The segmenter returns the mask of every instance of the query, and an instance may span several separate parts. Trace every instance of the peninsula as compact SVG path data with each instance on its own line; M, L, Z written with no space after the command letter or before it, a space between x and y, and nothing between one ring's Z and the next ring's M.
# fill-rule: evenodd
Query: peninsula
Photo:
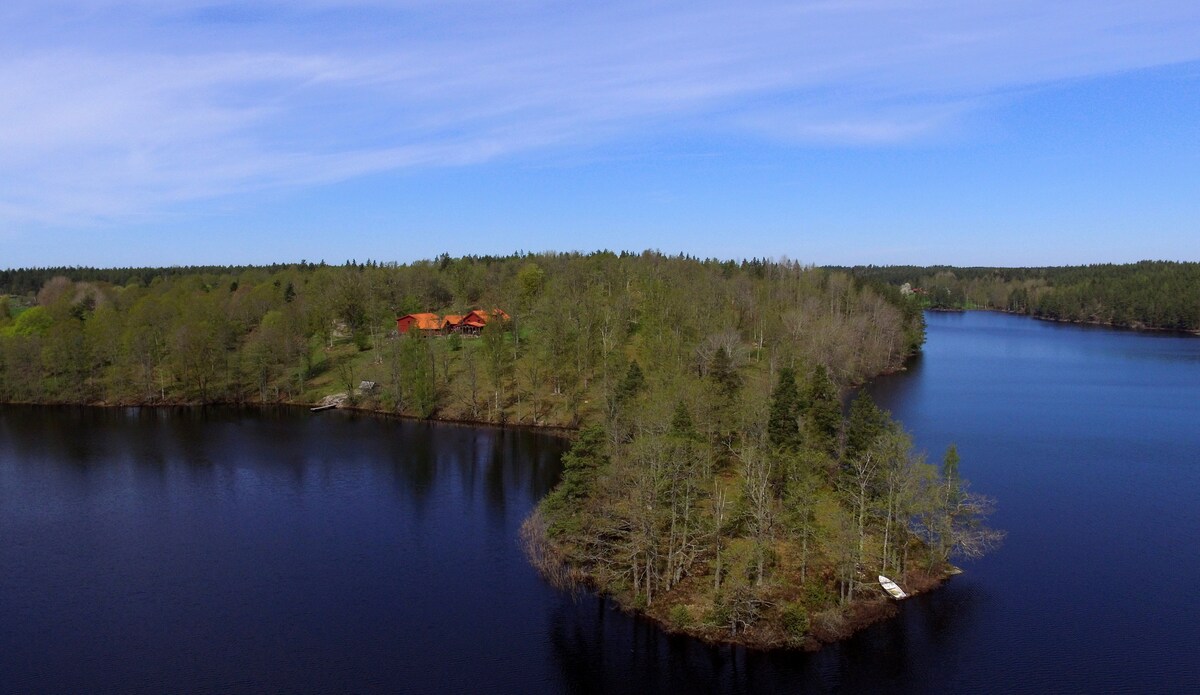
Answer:
M523 526L522 539L534 564L557 586L601 591L672 630L714 641L809 648L844 636L893 610L875 577L886 574L911 593L934 586L949 573L954 555L978 556L1002 537L982 524L991 502L968 491L951 447L939 467L926 463L899 426L861 394L843 418L842 398L867 379L901 367L924 339L920 304L893 287L873 285L846 273L775 261L721 261L661 255L600 252L435 259L406 265L356 262L232 268L6 270L0 307L0 400L7 402L137 405L228 403L319 403L333 397L357 408L412 417L579 430L560 483Z

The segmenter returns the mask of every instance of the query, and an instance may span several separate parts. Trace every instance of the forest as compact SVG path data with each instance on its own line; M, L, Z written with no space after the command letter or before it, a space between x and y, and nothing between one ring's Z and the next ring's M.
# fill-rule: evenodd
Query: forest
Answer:
M865 281L899 287L908 282L926 308L943 310L986 309L1008 311L1053 320L1099 324L1135 328L1200 331L1200 263L1186 262L1142 261L1137 263L1033 268L959 268L944 266L861 266L839 269Z
M0 311L0 402L109 404L294 403L312 405L335 397L347 406L413 417L578 429L560 484L523 526L524 544L537 567L560 587L592 587L676 630L715 640L801 647L838 638L891 609L874 579L885 572L910 588L930 587L946 577L952 557L982 554L1001 536L982 524L991 502L968 491L951 450L940 469L925 462L901 428L861 395L843 418L843 398L863 381L901 366L924 342L921 303L893 286L838 271L785 262L704 260L682 256L599 252L432 259L408 264L365 262L187 269L34 269L5 272ZM508 318L489 321L478 336L397 331L397 318L412 313L463 314L475 308L503 310Z
M713 351L724 346L737 366L826 362L840 388L898 366L923 340L920 310L892 289L869 289L848 275L788 263L714 261L661 255L599 252L432 259L408 264L361 263L280 265L265 267L166 269L31 269L4 272L0 298L0 400L10 402L115 404L317 402L330 394L343 393L352 405L406 415L500 423L575 426L611 407L615 385L631 361L656 380L704 370ZM424 340L396 334L396 317L413 312L463 313L475 307L502 307L512 319L492 325L478 338L450 336ZM376 389L360 391L363 381L375 382Z

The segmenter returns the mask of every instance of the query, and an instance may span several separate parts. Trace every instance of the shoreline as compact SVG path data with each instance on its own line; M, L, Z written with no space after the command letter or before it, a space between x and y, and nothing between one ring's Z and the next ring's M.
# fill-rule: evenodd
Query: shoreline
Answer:
M301 409L310 410L310 414L316 417L327 411L311 412L311 408L321 404L289 401L255 402L241 401L211 401L207 402L181 401L141 402L137 401L116 403L105 402L53 401L40 402L2 401L0 406L43 407L58 408L65 407L92 408L100 410L111 410L127 408L161 409L174 408L251 408L255 409L274 408ZM378 409L339 405L328 410L371 415L416 422L425 422L474 427L486 427L498 429L530 430L561 437L569 437L580 428L576 426L550 424L504 423L458 418L420 417Z
M672 618L673 608L686 607L685 603L660 603L650 607L631 605L625 597L598 589L592 576L581 569L571 567L563 558L561 551L546 536L541 513L536 508L521 526L520 535L522 549L539 576L557 590L572 595L586 593L608 602L633 619L648 621L665 634L695 639L709 646L734 646L760 652L791 651L816 652L826 646L847 640L871 626L899 615L901 602L938 589L963 570L950 564L939 575L913 571L905 580L906 599L895 600L882 593L856 599L844 606L832 607L821 612L835 611L829 621L816 621L801 640L789 638L784 628L775 621L757 623L733 635L728 628L705 623L680 625ZM868 579L862 586L864 593L878 587L877 582Z
M939 589L958 573L949 571L939 578L934 577L918 585L909 584L907 599L897 600L881 596L867 600L857 599L843 609L843 622L835 628L821 628L809 634L799 643L791 642L781 637L777 630L750 629L731 637L724 628L710 626L678 627L656 613L627 606L615 596L601 593L590 587L586 591L609 601L624 613L636 619L648 621L666 635L695 639L709 646L722 646L739 647L762 653L785 651L817 652L827 646L847 641L873 625L898 617L902 602ZM911 587L920 586L920 590Z

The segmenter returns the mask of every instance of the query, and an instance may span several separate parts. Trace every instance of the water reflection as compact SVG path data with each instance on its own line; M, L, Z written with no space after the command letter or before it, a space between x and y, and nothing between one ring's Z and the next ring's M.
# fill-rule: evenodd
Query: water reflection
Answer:
M495 657L520 664L539 643L533 633L517 640L543 601L555 597L516 551L517 524L557 479L563 441L521 432L436 425L341 413L312 416L307 411L229 408L144 410L4 407L0 414L0 588L0 682L17 691L161 690L168 683L194 690L235 691L440 690L436 675L458 680L460 691L487 681L491 659L483 658L483 672L438 668L462 659L476 639L495 641ZM523 689L531 673L512 672L509 690Z

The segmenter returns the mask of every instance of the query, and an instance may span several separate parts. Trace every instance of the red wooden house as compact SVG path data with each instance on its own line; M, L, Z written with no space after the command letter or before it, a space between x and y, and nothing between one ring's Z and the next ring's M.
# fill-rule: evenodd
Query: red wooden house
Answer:
M418 313L406 315L397 319L397 329L400 334L407 334L410 330L415 329L419 330L421 335L435 335L441 332L445 323L437 314L431 313Z
M465 334L472 335L479 335L486 324L493 319L499 319L506 322L511 317L501 309L495 308L489 311L481 310L474 310L470 312L463 317L459 331Z
M463 315L448 315L443 318L433 313L416 313L397 318L397 332L403 335L414 329L419 330L421 335L428 336L456 333L468 335L479 335L488 322L495 319L506 321L510 319L509 315L501 309L495 308L489 311L475 310Z

